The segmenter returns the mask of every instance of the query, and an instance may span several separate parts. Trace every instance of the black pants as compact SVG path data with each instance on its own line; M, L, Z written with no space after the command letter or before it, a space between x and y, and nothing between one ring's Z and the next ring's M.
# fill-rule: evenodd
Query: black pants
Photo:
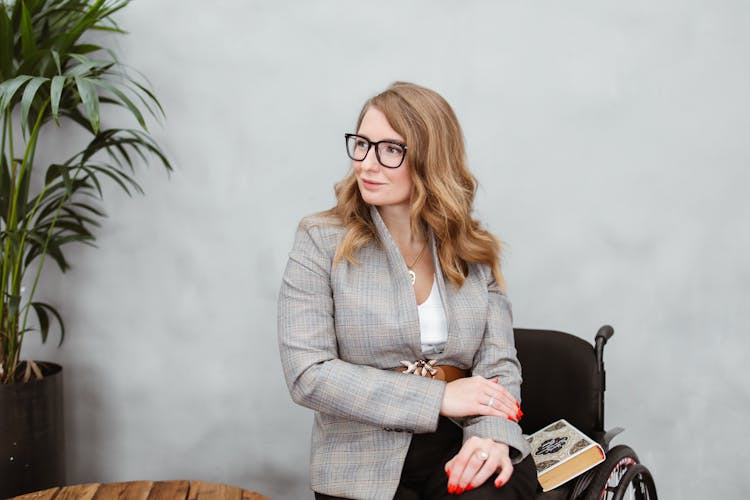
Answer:
M481 500L485 499L502 500L529 500L535 497L538 483L535 466L530 456L514 466L514 471L508 483L499 488L494 487L494 474L481 486L457 496L448 494L447 487L448 480L444 469L445 463L458 453L462 444L462 430L446 418L440 417L438 428L435 433L414 435L403 466L400 483L393 500L432 500L460 498L466 500ZM315 492L315 500L337 500L343 498L325 495Z

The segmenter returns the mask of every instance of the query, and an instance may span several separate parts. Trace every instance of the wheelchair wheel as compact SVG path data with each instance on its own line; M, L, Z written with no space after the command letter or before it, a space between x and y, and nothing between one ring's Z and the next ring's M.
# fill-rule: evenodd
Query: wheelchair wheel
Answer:
M620 500L624 499L647 500L657 500L653 478L647 468L640 463L637 455L629 446L619 445L610 449L604 462L598 465L595 474L583 500Z

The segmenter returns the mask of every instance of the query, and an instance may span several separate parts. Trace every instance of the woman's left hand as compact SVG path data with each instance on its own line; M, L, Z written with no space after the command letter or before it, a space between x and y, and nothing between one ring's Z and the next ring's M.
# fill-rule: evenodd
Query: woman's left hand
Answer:
M513 466L509 456L509 446L490 439L483 439L474 436L468 439L463 445L459 453L446 463L445 470L448 477L448 492L458 494L468 491L481 485L493 474L500 471L494 482L497 488L508 482L513 471Z

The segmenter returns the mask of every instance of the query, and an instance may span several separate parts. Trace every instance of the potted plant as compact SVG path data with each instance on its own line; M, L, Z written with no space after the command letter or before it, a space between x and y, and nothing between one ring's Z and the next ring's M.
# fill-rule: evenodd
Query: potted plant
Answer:
M0 142L0 325L0 498L64 482L62 462L62 436L60 374L59 367L31 360L20 360L24 338L34 330L46 341L53 323L60 326L60 343L64 335L63 318L51 304L37 300L36 295L43 266L52 260L63 273L70 267L64 253L72 243L94 244L94 230L104 215L94 201L102 196L102 182L112 181L128 193L142 191L134 176L134 168L152 158L171 171L170 163L147 129L146 117L161 118L164 114L159 102L140 77L134 77L111 50L99 44L109 36L123 33L111 16L128 5L130 0L0 0L0 112L2 123ZM50 130L78 128L71 140L83 138L77 152L42 165L35 154ZM117 111L113 116L131 118L139 125L134 128L115 128L105 125L105 110ZM40 423L44 428L33 430L29 426Z

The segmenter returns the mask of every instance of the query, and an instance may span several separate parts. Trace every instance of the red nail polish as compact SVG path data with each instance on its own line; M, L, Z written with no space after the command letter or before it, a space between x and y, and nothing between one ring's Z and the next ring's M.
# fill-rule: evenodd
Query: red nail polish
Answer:
M464 492L464 489L460 487L458 487L457 491L456 489L456 494L460 495L461 494Z
M495 487L498 488L502 487L504 483L500 480L499 480L495 482Z
M451 475L450 469L446 469L446 475L449 479L450 477L450 473Z
M518 408L520 409L520 404L517 402L515 403Z
M507 419L512 422L516 422L518 421L514 419L509 416L508 415Z
M475 488L470 484L468 485L467 486L465 490L467 492L472 490Z
M456 490L456 489L455 485L451 484L448 484L448 493L450 494L454 494Z

